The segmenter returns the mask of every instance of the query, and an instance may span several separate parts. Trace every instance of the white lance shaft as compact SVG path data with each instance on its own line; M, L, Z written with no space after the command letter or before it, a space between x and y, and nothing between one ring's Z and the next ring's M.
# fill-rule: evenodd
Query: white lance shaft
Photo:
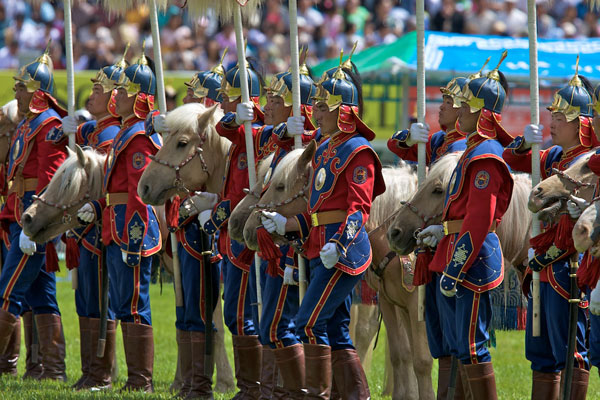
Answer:
M150 17L155 68L156 76L158 107L161 114L167 113L165 90L164 85L164 75L162 61L162 56L160 42L160 35L157 14L156 0L150 0ZM175 233L170 234L173 262L173 266L175 293L175 301L177 307L183 307L184 303L183 298L181 276L180 265L177 248L177 239Z
M537 35L536 0L528 0L528 22L529 44L530 74L530 112L532 124L539 124L539 91L538 68ZM533 271L532 280L532 307L533 313L532 320L533 324L532 329L532 336L537 337L541 335L540 323L540 277L539 272ZM540 181L540 148L539 144L533 144L531 149L532 155L531 159L532 165L532 187L535 187ZM532 236L535 237L540 233L540 227L537 215L535 212L532 217Z
M71 14L72 0L64 0L64 15L65 37L66 68L67 76L67 111L69 116L74 116L75 110L74 78L73 57L72 19ZM75 291L78 287L78 273L72 270L71 277L72 287ZM68 138L69 147L73 150L75 150L75 135L70 134Z
M246 103L250 101L246 64L245 49L245 45L243 33L241 5L234 12L234 26L235 30L238 64L240 78L241 94L242 102ZM245 121L244 125L247 160L249 180L249 187L252 188L256 185L256 176L255 161L253 143L252 125L250 121ZM258 313L259 319L262 314L262 289L260 283L260 258L255 253L255 270Z
M293 116L301 116L301 100L300 87L299 64L298 26L297 25L297 0L289 0L290 35L291 64L292 82ZM298 255L299 293L299 301L301 303L307 288L306 269L305 259L300 255ZM294 148L298 149L302 147L302 140L301 136L294 136Z
M425 123L425 78L424 51L425 43L424 20L424 0L416 0L416 7L417 35L417 120L421 123ZM424 183L426 175L426 152L425 143L418 143L418 165L417 170L419 187ZM418 288L418 321L424 321L425 317L425 286L421 284Z

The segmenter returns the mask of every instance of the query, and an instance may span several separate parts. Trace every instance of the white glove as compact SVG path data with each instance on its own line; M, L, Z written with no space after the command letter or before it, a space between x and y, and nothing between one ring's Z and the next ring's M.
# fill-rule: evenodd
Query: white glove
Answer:
M578 219L584 210L589 206L589 202L582 198L576 197L571 195L567 203L567 209L572 219Z
M417 143L427 143L429 139L429 125L425 123L412 123L410 129L410 133L406 141L407 146L411 146Z
M287 222L287 218L280 214L275 212L262 211L261 221L264 228L270 233L277 233L280 235L284 235L286 231L285 228Z
M246 103L241 103L237 104L236 109L236 113L235 120L236 124L241 126L244 122L248 121L252 121L254 119L253 104L251 101Z
M122 251L121 254L122 252L122 260L126 265L128 262L128 254L126 252Z
M293 275L294 270L292 267L286 266L285 270L284 271L283 284L286 285L298 285L298 282L295 281Z
M592 314L596 315L600 315L600 280L592 291L590 295L590 300L589 309Z
M524 148L530 148L532 144L541 144L543 141L543 125L530 124L525 127L523 135L525 142Z
M200 223L202 229L203 229L206 222L210 220L212 214L212 210L204 210L198 215L198 219Z
M305 117L303 116L292 116L287 119L287 121L286 126L288 135L292 136L296 136L304 134L304 125Z
M65 116L62 120L62 129L65 134L75 134L77 131L79 125L78 120L76 117L68 115L69 116Z
M190 215L197 214L205 210L211 209L217 204L219 197L218 195L213 193L207 192L196 192L196 194L189 198L184 201L180 208L180 213L184 218Z
M19 239L19 246L22 252L27 255L30 256L34 254L36 250L36 243L31 240L23 231L21 231Z
M320 257L323 264L325 268L330 269L336 265L339 259L340 255L337 249L336 244L329 242L324 245L320 252Z
M79 209L77 213L77 217L84 222L89 224L93 221L95 217L95 213L93 208L91 204L90 203L86 203Z
M155 131L160 134L164 134L168 135L169 133L169 129L166 123L166 114L158 114L153 117L153 126Z
M437 246L439 242L444 236L444 230L442 225L430 225L421 231L417 236L417 240L419 240L425 245L432 248Z

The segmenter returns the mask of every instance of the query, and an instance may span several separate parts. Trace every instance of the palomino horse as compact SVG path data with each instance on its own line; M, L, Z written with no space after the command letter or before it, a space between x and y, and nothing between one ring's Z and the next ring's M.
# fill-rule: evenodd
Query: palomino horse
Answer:
M0 108L0 164L6 164L8 153L10 149L11 139L12 135L15 131L21 117L18 110L17 100L12 100Z
M581 253L589 249L592 256L596 258L600 256L600 246L598 245L600 237L600 204L599 199L597 196L588 207L583 212L578 219L573 230L573 237L575 248Z
M170 133L164 137L164 144L147 166L138 184L138 193L145 204L162 205L170 198L176 195L184 196L193 191L202 190L218 194L221 188L225 171L225 162L231 142L217 134L215 127L223 115L222 110L216 105L210 108L198 103L192 103L178 107L167 114L166 122ZM214 340L217 372L216 391L227 392L234 389L233 373L227 357L224 341L224 331L221 302L218 301L213 320L217 330Z
M412 253L416 246L415 233L429 225L441 223L441 216L447 188L453 171L462 153L458 152L449 154L443 157L431 166L427 178L421 187L412 197L409 202L405 202L396 213L386 232L391 248L399 254L407 255ZM498 233L504 250L504 257L512 265L521 265L527 255L529 232L531 217L525 206L527 197L531 186L530 179L524 174L514 175L515 184L511 203L498 229ZM409 298L410 303L407 307L409 314L403 316L406 325L411 321L417 321L417 297L414 292L408 298L403 287L395 282L401 281L399 275L400 268L391 271L389 267L384 270L382 284L384 289L381 291L395 303ZM374 262L374 266L379 265Z
M366 360L370 359L370 354L372 350L371 344L376 333L378 325L378 311L376 306L360 304L352 304L350 331L358 354L365 367ZM240 242L244 242L243 232L245 224L252 211L260 198L264 184L265 177L269 171L273 154L259 163L257 170L257 183L238 204L232 212L228 222L228 229L230 237ZM362 329L355 329L359 325Z
M432 362L427 346L424 324L416 324L413 329L410 324L399 325L396 319L388 319L385 315L397 313L384 297L379 298L388 331L388 338L391 347L395 346L398 338L405 346L394 353L393 359L399 363L405 360L406 364L394 369L394 373L397 377L394 398L411 398L402 392L406 388L414 388L412 398L434 399L431 380L431 370ZM307 202L301 193L306 192L306 186L311 172L311 160L317 145L312 141L305 150L294 150L281 161L273 173L270 186L260 199L261 208L267 208L288 216L295 215L306 210ZM385 219L386 207L410 195L416 188L416 175L410 167L403 166L399 168L385 168L383 173L388 189L373 204L366 228L371 231ZM244 227L244 239L250 248L257 250L256 229L260 224L260 214L254 210ZM417 383L402 385L402 378L408 375L407 382L416 375L419 389L417 394ZM411 365L411 354L415 360L413 367L414 375L404 373ZM381 245L371 240L374 255L380 251ZM273 235L275 243L284 244L286 240L277 234ZM386 254L378 254L377 258L381 260ZM407 340L407 332L412 332ZM402 350L404 354L398 355Z

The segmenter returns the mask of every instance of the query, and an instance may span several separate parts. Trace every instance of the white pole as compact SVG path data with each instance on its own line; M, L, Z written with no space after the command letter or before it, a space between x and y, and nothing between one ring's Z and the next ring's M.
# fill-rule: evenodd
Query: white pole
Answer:
M239 71L241 88L241 94L242 102L250 102L246 65L245 46L242 22L241 5L234 12L234 23ZM250 121L246 121L244 124L246 149L249 180L249 187L254 188L256 181L256 174L253 141L252 125ZM259 319L262 313L262 289L260 283L260 258L255 253L255 270L258 314Z
M160 35L158 22L156 0L150 0L150 17L155 68L156 76L158 108L160 113L164 115L167 111L164 83L164 75L162 61L162 57L160 41ZM170 233L174 279L175 293L175 301L177 307L183 307L184 303L182 289L181 274L177 246L178 242L175 233Z
M530 72L530 112L532 124L539 124L539 90L538 67L537 41L536 0L528 0L528 22L529 44ZM537 337L541 335L540 321L540 277L539 272L534 271L532 277L533 277L532 288L532 307L533 313L532 320L533 324L532 329L532 336ZM533 144L531 149L532 155L532 173L531 175L533 188L540 182L540 148L539 144ZM540 227L537 215L535 212L532 219L532 236L535 237L540 233Z
M301 98L300 87L299 64L299 50L298 37L297 14L297 0L289 0L290 37L291 64L292 82L293 116L301 116ZM306 271L306 266L305 259L300 255L298 255L299 292L299 301L301 303L307 288ZM302 147L302 138L299 136L294 136L294 148L298 149Z
M417 118L418 122L425 123L425 76L424 53L425 41L424 18L424 0L416 0L416 7L417 35ZM423 185L426 175L426 154L425 143L418 143L418 165L417 169L419 186ZM424 321L425 317L425 286L421 284L418 288L418 321Z
M64 0L64 15L65 37L66 66L67 78L67 111L69 116L74 116L75 110L74 80L73 53L72 23L71 10L71 0ZM71 274L71 279L72 287L75 291L78 287L78 275L76 272ZM75 148L75 134L70 134L68 138L68 145L73 151Z

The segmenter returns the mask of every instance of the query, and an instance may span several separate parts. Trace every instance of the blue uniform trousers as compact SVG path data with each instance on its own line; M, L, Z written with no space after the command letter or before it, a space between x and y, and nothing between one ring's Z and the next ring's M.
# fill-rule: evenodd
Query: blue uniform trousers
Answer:
M351 296L353 288L361 280L361 274L353 276L345 273L336 268L328 269L324 267L320 258L316 258L309 261L310 269L310 281L296 318L296 334L300 341L304 343L329 345L334 350L353 347L349 334L350 309L352 300Z
M192 255L182 243L178 243L178 253L180 264L183 298L184 303L182 307L176 307L176 320L175 324L177 329L187 331L205 332L206 307L205 300L205 272L201 267L200 260ZM220 280L220 270L219 265L215 263L210 265L212 275L212 308L211 312L214 312L218 299ZM187 237L189 246L193 246L193 251L199 254L201 253L200 244L199 232L196 240L190 240L189 231ZM199 226L195 225L189 227L186 225L183 229L190 230L197 230Z
M225 324L233 335L256 335L258 334L253 321L251 307L251 300L249 290L249 273L244 271L233 264L226 255L223 255L223 260L222 264L223 268L224 288L224 302L223 311Z
M296 285L283 285L283 278L278 275L275 278L265 273L265 285L262 287L263 291L263 304L262 317L260 322L261 342L268 345L272 348L280 348L290 346L299 343L295 333L296 328L295 319L299 306L299 287Z
M447 301L451 302L453 299L442 299L443 295L439 290L440 274L434 273L431 281L426 286L425 316L427 337L430 351L433 358L438 358L451 355L450 346L443 331L442 326L440 311L443 307L442 302Z
M19 238L22 228L14 221L10 226L10 249L7 253L0 276L0 307L18 317L22 312L23 303L26 298L28 303L36 314L52 313L60 315L56 299L56 289L54 273L46 273L45 268L45 246L38 244L36 252L31 256L24 255L19 246Z
M531 290L528 299L527 319L525 347L526 357L531 363L532 370L546 373L559 372L565 368L569 325L569 302L555 291L549 282L540 282L540 326L541 333L540 337L532 337L532 305ZM587 324L587 317L584 309L578 307L578 317L576 350L574 357L575 367L589 369L589 364L585 342L585 335Z
M259 336L259 341L263 344L268 344L268 338L263 338L261 327L262 319L259 324L258 300L257 297L256 276L255 257L250 267L248 288L250 299L250 306L252 315L252 319L255 330ZM264 305L265 295L266 269L268 265L267 261L261 259L260 266L260 280L262 293L263 309L264 311L265 303Z
M102 267L101 256L90 251L82 245L79 246L80 255L78 268L75 269L78 279L78 285L75 294L76 313L80 316L90 318L100 318L102 301L101 296L102 275L104 272ZM114 312L111 308L109 295L108 319L114 320L115 316ZM100 248L96 252L101 253Z
M132 268L122 261L122 256L120 246L113 242L106 247L107 263L109 278L109 294L115 317L123 322L130 322L151 325L151 314L149 294L149 288L151 273L152 261L152 257L140 257L140 264Z
M440 312L442 323L442 330L449 346L451 354L455 356L464 364L474 364L492 361L487 345L489 338L488 332L492 318L492 310L489 292L474 292L458 284L456 295L452 297L445 297L438 289Z

